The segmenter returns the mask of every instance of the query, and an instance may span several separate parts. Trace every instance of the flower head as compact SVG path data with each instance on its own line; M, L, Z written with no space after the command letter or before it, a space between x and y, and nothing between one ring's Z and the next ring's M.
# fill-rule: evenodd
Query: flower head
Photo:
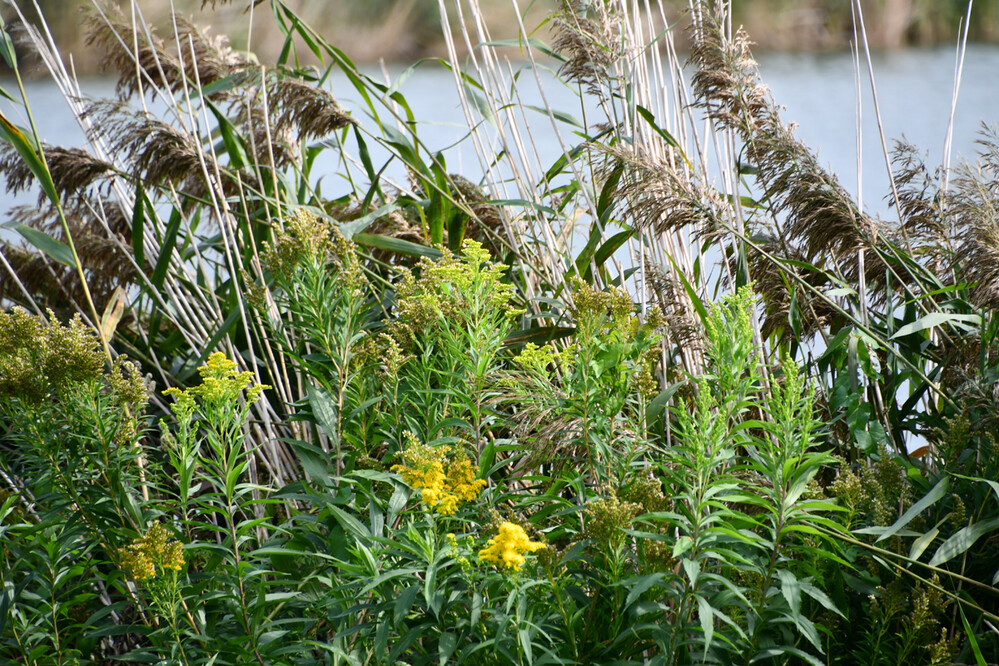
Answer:
M190 419L198 403L219 405L234 404L238 401L241 392L245 391L245 400L247 405L255 403L266 389L272 388L268 385L254 383L252 371L238 371L236 362L230 359L222 352L214 352L209 357L206 364L198 368L203 384L183 389L172 387L163 391L163 395L173 395L176 401L171 407L178 420L183 421Z
M546 548L546 544L530 541L525 531L520 525L507 521L500 526L499 533L487 542L487 547L479 551L478 557L480 561L491 563L500 568L518 572L526 560L523 555L526 552L534 552Z
M485 485L485 480L475 479L475 470L468 458L461 456L448 457L452 448L448 446L434 447L419 443L413 434L408 432L404 434L407 441L407 448L403 455L406 464L393 466L392 470L399 473L405 482L414 489L420 491L422 503L435 512L442 515L453 515L463 503L475 500Z
M182 543L175 540L169 541L170 532L157 522L144 535L135 539L122 554L122 567L134 581L142 581L155 578L157 573L157 567L170 570L179 571L183 569L185 562Z

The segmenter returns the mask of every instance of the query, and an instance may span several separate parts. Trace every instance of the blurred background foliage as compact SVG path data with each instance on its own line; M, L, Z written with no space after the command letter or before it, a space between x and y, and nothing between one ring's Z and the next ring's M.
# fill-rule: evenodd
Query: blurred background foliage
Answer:
M301 18L337 44L357 62L405 62L444 54L438 3L428 0L367 0L363 2L322 2L314 0L293 0L287 3ZM853 36L852 0L737 0L732 3L733 21L745 26L760 50L831 50L847 48ZM862 0L869 38L873 47L890 49L934 44L955 39L967 10L967 0ZM249 48L267 62L277 57L283 41L270 22L259 20L266 8L262 3L253 13L245 2L203 8L201 0L146 3L146 21L168 32L170 4L201 26L210 24L218 31L225 31L233 40L235 48ZM79 28L79 11L91 4L89 0L37 0L62 50L73 54L79 74L97 73L100 69L93 49L85 49L84 37ZM999 0L979 0L975 5L969 33L972 41L999 41ZM508 0L480 0L480 8L495 36L514 35L518 29ZM530 0L519 4L521 11L536 20L556 10L560 0ZM672 25L687 25L687 0L665 0L665 20ZM684 49L685 31L677 30L677 45ZM32 9L32 0L14 0L23 9ZM247 44L247 25L253 20L252 44ZM14 13L9 7L2 9L5 20ZM545 25L538 37L548 38Z

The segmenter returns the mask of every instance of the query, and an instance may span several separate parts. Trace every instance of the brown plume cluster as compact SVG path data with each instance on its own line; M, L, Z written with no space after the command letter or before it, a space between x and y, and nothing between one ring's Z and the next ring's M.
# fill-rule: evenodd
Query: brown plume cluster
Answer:
M103 3L86 13L83 23L88 45L102 51L102 66L117 76L117 99L84 100L81 120L88 129L91 148L41 146L77 250L91 280L97 307L107 302L116 287L130 283L144 269L134 256L131 222L111 190L133 192L141 185L154 201L156 191L191 202L220 201L237 195L243 188L263 192L271 173L265 170L285 168L300 156L303 142L319 138L356 123L331 94L299 73L262 67L251 54L235 51L224 36L211 34L181 17L174 17L175 32L168 43L143 22L124 15L115 3ZM0 296L23 298L25 290L46 302L51 295L57 310L73 311L73 304L83 303L78 273L31 249L7 244L4 251L17 277L0 273ZM202 97L221 123L228 124L248 157L244 165L219 159L214 137L193 120L150 113L148 102L159 99L182 109L178 99ZM56 211L42 193L39 207L18 207L7 213L11 221L42 231L63 243L67 238ZM5 142L0 148L0 173L5 174L7 192L18 193L34 185L35 175L14 148ZM40 36L26 28L23 37L26 45L42 45ZM54 295L50 285L58 285Z

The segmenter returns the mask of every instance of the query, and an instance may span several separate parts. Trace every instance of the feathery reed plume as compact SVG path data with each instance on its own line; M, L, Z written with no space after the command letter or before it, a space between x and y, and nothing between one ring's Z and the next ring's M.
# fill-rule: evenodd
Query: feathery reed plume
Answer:
M540 465L551 465L558 469L563 469L571 463L584 459L586 455L585 448L579 443L579 435L583 430L583 419L565 412L560 406L567 398L566 393L551 382L536 378L530 378L521 373L513 373L499 382L496 395L489 402L505 412L511 429L522 441L531 443L525 450L529 453L518 461L510 474L514 478L528 474ZM505 410L512 405L514 410Z
M15 194L25 190L34 183L34 174L12 144L7 142L0 142L0 173L4 174L6 182L6 193ZM41 192L40 196L45 195Z
M57 192L64 203L68 205L78 205L90 195L89 187L100 180L112 177L116 172L114 165L98 159L84 149L55 147L42 143L51 178ZM0 143L0 172L6 177L6 192L14 194L28 189L35 184L35 175L10 143ZM38 193L39 207L48 200L43 190Z
M949 231L943 223L941 215L939 186L940 170L931 174L920 151L911 143L901 140L896 142L891 154L892 174L898 196L898 208L901 214L901 221L910 236L927 236L936 240L944 240L949 244Z
M233 50L227 37L223 35L210 35L207 31L203 31L187 20L179 17L176 20L179 41L182 50L181 59L184 64L184 71L190 83L199 82L203 88L231 76L247 71L257 66L255 59L245 54ZM227 97L228 90L222 89L208 96L214 99Z
M697 102L721 128L734 131L744 143L746 158L757 170L756 178L763 191L761 199L767 203L774 217L758 216L747 223L746 234L773 238L768 244L775 257L795 258L818 267L817 274L807 279L817 288L829 285L827 271L857 285L863 276L870 302L885 302L889 296L884 291L888 266L885 257L893 252L883 241L893 241L898 235L898 227L891 227L863 213L835 176L821 166L812 151L794 136L794 127L784 123L768 89L761 83L747 34L740 29L731 39L725 33L723 2L714 10L701 2L692 29L691 62L698 67L691 80ZM785 280L765 280L767 291L762 292L768 313L784 313L792 300ZM824 308L813 302L800 311L820 317L818 321L804 322L803 330L814 331L821 327ZM752 277L774 269L764 261L751 261L756 267ZM910 283L918 278L905 267L897 279ZM774 319L763 326L769 331L785 325Z
M667 158L656 156L648 152L619 145L606 149L608 157L601 166L599 175L605 181L619 165L626 170L619 183L617 193L622 204L621 214L632 220L637 229L650 230L662 235L684 228L703 234L715 233L720 229L726 204L717 190L707 186L688 170L679 168Z
M82 23L87 34L86 45L99 49L103 54L100 64L102 69L118 72L118 79L116 89L120 98L127 99L152 82L155 86L171 90L177 89L183 85L184 71L176 57L168 53L162 40L153 33L151 29L147 32L143 27L133 26L125 17L117 5L104 3L97 9L86 12Z
M764 317L760 330L763 338L793 336L799 340L809 339L815 334L828 327L836 312L828 303L803 287L792 275L818 289L827 282L822 273L801 268L806 259L794 246L774 237L758 235L752 239L762 252L749 252L747 258L755 292L762 296L764 307ZM800 330L791 332L792 307L797 309L795 314ZM777 259L781 265L782 270L775 270L771 262L763 253Z
M947 193L945 200L946 213L954 219L960 249L954 253L954 268L963 279L971 284L970 300L980 308L992 310L999 308L999 127L985 126L978 142L981 147L977 164L963 164L957 170L956 177L951 180L951 192Z
M704 338L703 329L694 313L689 299L683 286L672 271L668 272L658 267L649 258L648 286L665 318L666 324L665 329L667 338L688 357L700 356L704 350Z
M816 256L831 251L837 257L848 257L856 248L861 235L867 230L868 221L836 179L821 167L809 149L794 136L792 127L784 124L767 88L760 81L747 34L740 30L730 39L725 36L722 17L709 10L700 13L701 22L696 26L690 60L698 67L692 79L694 91L700 103L720 126L736 131L745 142L748 160L759 169L758 178L764 188L765 198L771 201L777 213L786 212L791 236L804 240L808 256Z
M87 151L79 148L45 147L45 154L51 176L57 190L65 199L84 196L87 189L97 181L113 174L115 170L114 165L96 158Z
M270 125L275 119L266 116L264 109L256 100L250 100L248 105L232 118L243 136L247 138L247 150L251 152L249 156L255 164L266 165L279 169L289 165L301 156L301 146L295 135L294 128L284 125L276 127Z
M108 99L92 103L85 112L100 133L109 143L113 152L125 162L134 165L137 175L146 185L155 186L170 184L181 186L190 193L204 192L202 162L212 165L212 156L204 151L198 141L187 132L141 112L137 112L120 103Z
M951 258L956 254L954 231L941 206L947 200L940 188L942 169L938 167L932 174L916 147L904 141L897 141L891 155L892 175L895 185L894 193L890 193L886 198L894 201L897 195L897 206L900 216L900 228L904 231L914 258L940 279L949 280L947 274L951 269Z
M201 31L188 20L175 16L179 53L167 48L166 43L147 26L135 26L123 16L121 10L115 5L102 5L100 11L94 10L88 11L83 23L87 32L87 45L96 47L103 53L101 68L118 72L117 92L122 99L127 99L152 82L156 87L176 92L198 81L204 87L257 65L254 59L231 48L226 37ZM233 93L225 88L213 92L208 96L213 99L225 99Z
M620 55L622 44L620 25L621 20L612 3L596 2L587 2L583 0L561 0L560 10L552 19L553 37L552 48L566 59L559 70L559 74L583 87L587 92L600 96L609 75L609 70Z
M66 209L66 218L81 262L86 268L89 287L97 310L101 312L118 286L131 283L136 277L134 260L126 249L130 224L116 206L105 206L106 219L97 220L87 207L79 206ZM73 268L57 262L38 252L7 244L2 248L17 276L30 293L62 316L70 316L84 307L85 296L78 272ZM57 215L52 207L16 206L7 213L10 222L27 226L41 231L59 240L65 241L65 234ZM7 274L0 275L0 297L20 303L19 287L11 282Z
M768 90L760 81L747 34L740 30L730 39L725 35L722 16L707 9L694 30L691 61L698 67L692 78L694 92L700 103L720 126L737 132L745 143L747 159L758 169L757 178L764 190L764 196L777 214L786 213L788 238L800 240L806 257L831 256L840 261L851 261L859 247L870 244L878 232L874 221L863 213L834 176L821 167L812 152L794 136L793 127L784 124Z
M279 129L292 126L297 127L300 139L317 138L324 137L342 128L358 124L339 104L330 92L304 81L287 78L279 78L271 85L269 93L272 106L274 126Z

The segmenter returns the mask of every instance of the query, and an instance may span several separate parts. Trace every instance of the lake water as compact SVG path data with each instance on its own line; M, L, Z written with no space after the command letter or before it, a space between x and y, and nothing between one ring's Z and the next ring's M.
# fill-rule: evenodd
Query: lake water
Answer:
M818 153L820 161L838 174L843 185L856 196L862 190L864 206L870 211L888 215L889 207L885 199L889 186L866 67L862 67L859 87L852 57L846 53L825 54L766 54L759 57L762 78L785 108L784 119L798 124L798 136ZM952 48L925 49L876 54L873 65L884 131L889 141L903 136L927 152L928 164L935 166L942 159L950 116L956 57ZM968 50L953 125L953 159L973 157L980 122L999 123L999 47L971 46ZM431 150L447 149L467 135L468 128L455 91L452 74L440 68L425 67L418 70L400 87L419 121L418 134ZM28 94L43 140L56 145L81 145L83 135L53 83L41 81L28 83ZM550 165L559 154L559 145L545 117L539 115L533 127L542 166ZM448 170L473 179L481 171L470 145L447 150ZM323 173L323 191L328 197L342 194L335 151L325 151L316 172ZM544 87L553 108L579 114L579 102L570 89L552 84ZM333 91L370 130L375 128L355 98L356 93L344 80L333 79ZM105 78L83 81L83 89L92 97L112 96L114 84ZM15 203L33 203L36 196L24 193L15 198L0 192L0 222L4 221L6 210ZM530 76L521 89L526 104L542 103ZM0 109L17 123L25 125L22 114L0 99ZM862 178L858 178L858 88L861 117ZM376 169L387 156L386 151L378 152L371 140ZM9 81L0 83L7 91L15 90ZM389 71L389 79L399 76L399 69ZM9 237L13 232L0 228L0 235ZM390 168L388 172L401 179L404 175Z
M853 194L862 191L865 207L875 212L886 212L887 177L865 63L861 71L860 94L863 140L862 179L858 183L857 140L857 81L853 59L849 53L824 54L764 54L759 57L762 80L772 89L777 102L785 107L784 119L798 124L798 135L818 153L821 162L829 166ZM938 164L943 153L951 107L956 58L953 47L875 54L873 64L884 130L889 141L903 136L928 153L930 165ZM954 123L953 154L973 157L980 122L999 123L999 47L972 45L968 49ZM420 122L419 133L431 149L442 149L458 141L468 132L449 71L427 67L419 69L400 87ZM40 81L28 83L28 94L43 140L56 145L80 145L83 136L53 84ZM479 169L470 146L450 151L448 169L472 177ZM543 163L551 164L559 150L545 119L539 116L536 133ZM571 90L550 84L546 89L552 107L578 113L579 105ZM361 122L373 126L352 99L353 89L334 79L334 94L341 96ZM113 83L105 79L91 79L83 82L83 89L94 97L113 94ZM34 196L12 197L0 194L0 212L12 205L34 201ZM23 122L20 113L4 101L3 111L16 122ZM532 84L523 87L529 103L540 103ZM325 178L324 191L329 195L336 193L336 178ZM336 170L335 155L329 155L330 163L321 167ZM0 82L11 93L15 89L11 81ZM389 70L389 77L398 76L398 70Z

